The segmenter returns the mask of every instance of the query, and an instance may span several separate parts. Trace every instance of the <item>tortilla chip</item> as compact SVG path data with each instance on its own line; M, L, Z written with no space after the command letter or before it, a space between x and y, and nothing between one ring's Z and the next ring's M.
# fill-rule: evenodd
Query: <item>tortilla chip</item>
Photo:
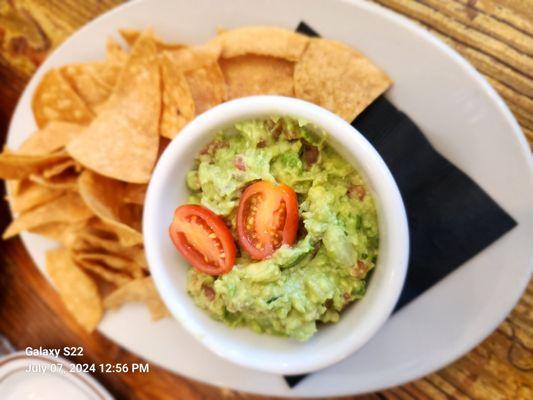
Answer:
M210 65L189 71L185 73L186 78L193 98L195 103L195 108L196 116L211 108L223 102L227 99L226 86L222 72L218 63L212 63Z
M43 128L49 121L63 121L76 123L84 125L89 123L92 119L94 115L90 109L69 84L57 69L52 69L46 73L35 90L32 101L32 109L38 127Z
M132 261L144 270L147 270L147 264L142 245L128 246L124 246L119 242L118 238L114 233L110 235L108 232L95 228L95 224L92 222L87 226L78 232L75 242L71 246L72 250L79 253L104 253L117 255Z
M35 182L35 183L49 188L61 190L77 190L77 184L78 174L71 170L67 170L61 174L50 177L46 177L42 175L38 174L33 174L29 176L30 181Z
M87 223L87 220L83 220L75 223L63 222L54 222L29 229L28 231L45 237L51 240L58 242L69 249L74 244L79 233Z
M85 127L84 126L72 123L59 121L51 121L42 129L32 134L21 146L16 152L17 154L34 155L39 155L48 154L61 149L65 147L74 137L78 136Z
M83 133L68 144L67 149L72 157L88 168L102 175L129 182L138 183L148 183L157 156L159 137L158 129L161 99L159 70L156 58L156 50L151 31L145 31L134 46L125 68L121 74L112 94L97 116Z
M124 273L129 273L134 278L140 278L145 275L142 268L132 261L114 254L109 254L101 252L84 252L75 254L75 259L80 262L82 261L102 264L107 267L114 270L118 270Z
M58 152L50 154L38 155L28 155L9 152L4 151L3 153L0 153L0 179L12 179L19 180L28 177L29 175L37 173L48 167L68 159L65 152Z
M300 61L296 63L294 74L296 97L312 102L330 110L351 123L357 115L361 113L369 104L388 89L392 82L386 74L375 66L359 52L339 42L323 39L312 39Z
M20 213L26 211L55 199L64 194L64 191L51 188L40 185L28 180L24 180L21 184L21 189L14 193L9 193L7 197L12 211L16 213Z
M145 197L147 189L147 185L139 184L126 184L124 188L123 199L122 199L124 203L128 203L142 205L144 204Z
M80 170L80 166L73 159L70 158L53 165L35 174L30 175L29 180L36 183L47 187L56 189L75 190L77 189L77 180Z
M152 320L157 320L166 316L170 315L164 304L158 294L152 279L151 277L144 277L146 278L137 279L119 288L104 299L104 307L107 309L112 309L117 308L128 302L133 302L137 301L146 303L152 316Z
M46 252L46 269L51 279L59 293L62 300L67 309L75 319L87 332L91 332L95 329L102 317L103 311L102 302L96 285L93 280L76 265L67 249L57 249Z
M123 65L127 62L128 54L113 37L108 37L106 45L106 58L108 62L112 64Z
M124 273L117 271L109 269L97 263L92 262L83 260L76 260L76 263L84 270L105 281L113 284L118 287L122 286L133 280L131 277Z
M97 72L96 78L98 79L108 86L114 88L118 80L118 78L123 69L125 64L121 64L109 62L106 62L104 67ZM97 106L99 112L102 107Z
M25 230L29 230L36 227L52 223L75 223L87 220L93 215L84 203L80 196L74 192L66 192L65 194L47 203L41 205L26 212L20 214L7 228L3 235L3 239L7 239L16 235Z
M219 61L228 87L228 97L231 99L254 95L273 95L294 96L293 74L294 70L294 64L286 60L270 57L251 55L245 55Z
M80 97L89 107L92 111L96 113L101 105L107 100L111 93L113 86L106 83L103 79L99 78L104 72L107 63L99 62L92 62L90 63L70 64L61 68L60 72Z
M216 36L210 43L219 43L222 47L221 58L230 58L250 54L280 58L290 61L295 61L299 60L305 49L309 41L307 36L289 30L273 27L251 26L225 31Z
M135 42L139 37L142 31L134 29L126 28L120 28L119 32L121 36L124 40L130 47L134 46ZM160 51L178 49L185 47L185 45L178 43L173 43L167 42L156 36L154 36L155 42L159 52Z
M172 59L175 64L184 72L208 66L218 61L221 51L221 44L213 43L200 46L190 46L178 50L166 52Z
M195 116L195 106L189 86L184 75L173 61L169 55L164 53L160 59L161 73L161 77L163 85L162 100L162 111L160 129L160 134L165 137L172 138Z
M83 199L89 208L103 221L111 226L120 239L121 243L127 246L142 243L142 234L136 229L140 224L140 214L128 205L124 205L122 201L124 191L125 183L110 179L100 175L96 174L89 170L85 170L81 175L78 181L79 191Z
M51 178L62 174L70 169L77 173L81 171L81 167L74 160L69 158L63 161L43 170L41 174L45 178Z

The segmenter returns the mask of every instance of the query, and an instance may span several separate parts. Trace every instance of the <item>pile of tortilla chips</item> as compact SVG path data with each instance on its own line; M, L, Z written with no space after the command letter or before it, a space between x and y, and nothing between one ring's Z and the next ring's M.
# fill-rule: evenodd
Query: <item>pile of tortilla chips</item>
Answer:
M144 257L141 218L145 191L156 161L166 145L195 116L229 99L258 94L273 94L298 97L328 108L348 121L352 120L391 85L390 79L358 52L338 42L304 36L284 29L268 27L247 27L222 32L204 45L196 46L168 43L157 37L151 29L141 31L126 29L120 31L125 47L112 39L108 40L106 60L67 65L46 72L34 93L32 107L38 129L18 150L6 150L0 154L0 178L7 179L9 204L17 216L4 233L3 238L8 239L25 230L56 240L62 247L48 252L46 259L48 272L68 309L88 332L97 326L105 309L120 307L124 302L139 301L146 303L154 320L168 314L157 294Z

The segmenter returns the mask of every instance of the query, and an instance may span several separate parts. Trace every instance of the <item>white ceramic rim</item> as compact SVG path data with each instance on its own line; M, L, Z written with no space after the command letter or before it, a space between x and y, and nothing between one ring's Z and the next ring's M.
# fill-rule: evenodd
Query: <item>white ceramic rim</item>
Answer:
M341 118L322 108L302 100L279 96L253 96L230 101L217 106L199 116L188 124L166 148L154 170L147 192L143 218L143 233L148 264L158 290L167 306L182 326L211 351L224 358L242 366L271 373L288 374L298 374L312 372L340 361L364 345L379 329L391 314L402 290L407 271L409 240L407 217L399 190L388 168L378 153L362 134ZM370 310L353 330L346 332L345 339L331 343L327 351L323 348L311 358L288 357L281 362L251 357L247 353L228 350L217 337L216 333L207 329L194 316L205 311L197 308L191 313L176 297L177 293L185 292L187 288L177 288L164 271L164 261L158 249L157 237L163 223L164 227L169 222L160 222L158 212L160 199L164 197L168 177L176 171L175 162L197 141L212 136L220 129L238 121L273 115L286 115L302 118L323 129L329 135L328 140L340 151L339 147L346 149L345 156L350 155L349 161L360 167L374 193L378 209L381 242L377 267L384 269L385 277L380 288L369 287L369 290L379 291L380 302L374 302ZM385 243L387 252L382 253L381 243Z

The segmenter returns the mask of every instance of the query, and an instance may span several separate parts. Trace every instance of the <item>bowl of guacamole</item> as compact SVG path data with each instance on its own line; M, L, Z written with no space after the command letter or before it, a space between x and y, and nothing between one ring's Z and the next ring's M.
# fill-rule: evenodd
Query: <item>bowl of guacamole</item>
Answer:
M172 313L185 328L212 351L240 365L270 372L289 374L309 372L336 362L362 346L379 328L391 313L404 281L408 254L408 238L405 212L399 191L386 165L366 139L346 122L328 111L304 101L276 96L258 96L231 101L206 112L190 123L167 147L154 171L147 195L143 225L148 263L160 294Z

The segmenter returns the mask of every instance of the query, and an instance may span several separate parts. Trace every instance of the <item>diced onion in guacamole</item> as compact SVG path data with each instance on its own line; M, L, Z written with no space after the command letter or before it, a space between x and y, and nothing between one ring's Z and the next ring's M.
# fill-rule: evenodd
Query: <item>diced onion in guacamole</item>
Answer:
M191 192L190 202L204 205L225 218L235 236L236 225L235 216L242 191L250 182L264 180L290 185L297 193L299 202L300 226L296 242L291 247L284 245L269 258L261 261L252 261L242 249L231 272L217 277L205 275L192 268L188 272L188 292L198 306L205 310L214 318L231 326L244 326L260 332L306 340L312 337L320 323L333 323L341 319L341 311L350 303L364 296L369 271L375 266L379 241L377 217L372 195L359 173L327 143L327 134L307 122L285 117L242 121L224 130L198 155L196 164L187 176L187 184Z

